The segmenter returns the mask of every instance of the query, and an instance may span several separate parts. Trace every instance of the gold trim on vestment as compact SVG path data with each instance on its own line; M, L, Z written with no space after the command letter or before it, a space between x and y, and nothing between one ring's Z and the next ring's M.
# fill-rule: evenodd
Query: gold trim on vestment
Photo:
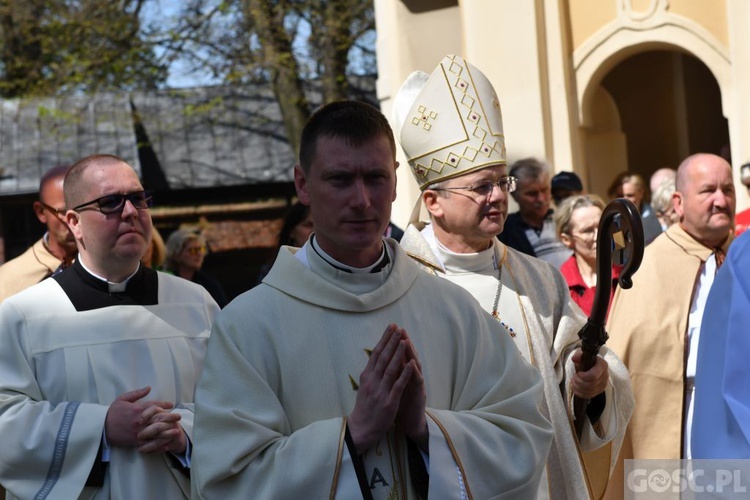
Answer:
M589 498L593 499L596 498L593 492L593 488L591 482L584 458L584 453L581 448L580 444L580 440L576 431L574 421L568 409L572 408L572 400L574 396L572 389L567 392L568 396L566 401L564 401L566 410L566 415L576 448L583 476L585 480ZM609 464L611 464L611 450L610 453L610 462L608 462L607 473L607 480L605 486L609 481L610 469ZM565 359L567 355L567 350L561 353L563 361L563 372L565 369ZM607 401L606 404L615 404L611 401ZM572 349L574 350L578 348L578 344ZM611 445L611 441L604 446ZM581 418L586 418L585 415Z
M348 419L347 417L343 417L342 427L341 427L336 464L333 477L331 491L329 498L331 500L335 500L336 490L337 490L338 480L343 458L343 448L345 444L345 436Z
M392 498L393 491L398 488L398 483L401 482L401 494L400 498L406 499L408 498L406 480L405 478L408 473L401 462L401 453L398 444L398 437L394 429L394 432L386 434L386 439L389 444L390 449L390 441L388 438L388 434L391 434L393 439L393 452L389 452L393 458L395 455L396 465L396 471L393 470L393 460L391 460L391 472L393 480L397 483L392 486L391 495ZM396 473L397 470L398 476Z
M589 498L595 498L583 457L583 453L580 447L580 443L570 413L566 410L570 407L565 400L566 416L575 444L577 453L583 476L585 480ZM536 363L534 357L534 350L530 338L528 323L525 311L518 292L518 286L510 266L506 266L512 280L524 323L524 329L526 333L527 342L529 342L529 354L532 359L530 361L532 365L536 367ZM565 369L565 359L566 353L564 350L561 354L563 366L562 367L563 373ZM548 480L551 477L548 470L547 474ZM554 349L554 338L552 338L552 346ZM507 249L504 245L505 254L507 255ZM573 391L566 391L571 395ZM548 467L545 461L545 469ZM559 485L554 485L554 487L559 487ZM548 382L544 381L545 385ZM548 488L551 486L548 483ZM548 491L552 491L550 488Z
M429 261L421 257L420 256L409 251L406 251L407 255L414 260L415 260L424 266L429 268L433 272L431 273L437 275L436 270L444 271L440 269Z
M454 460L461 474L468 499L471 500L473 499L465 469L461 462L457 452L447 431L436 417L430 411L426 410L425 412L433 421L441 431L452 454Z
M609 472L612 461L612 441L609 441L603 446L597 449L586 452L582 452L583 458L583 466L585 475L591 486L591 493L593 500L601 500L605 495L610 476ZM601 489L595 489L597 485L590 481L589 466L595 470L601 469L601 464L606 463L606 470L605 479ZM606 451L606 462L602 459L601 455Z
M567 410L567 405L566 407L566 413L567 419L569 423L571 433L572 433L583 475L586 482L587 490L590 498L595 498L594 496L592 487L588 472L585 466L585 462L583 456L583 451L581 450L580 443L574 424L570 414ZM607 483L610 481L608 476ZM611 455L609 464L611 464ZM607 470L609 471L609 465Z
M528 323L523 305L521 302L520 295L518 292L518 285L513 274L511 266L507 265L506 267L513 283L513 291L516 296L523 321L524 330L526 335L526 340L528 345L529 355L531 359L528 361L535 367L537 367L534 355L534 350L529 331ZM501 265L504 265L507 257L507 246L503 245L502 246L504 252L502 258Z

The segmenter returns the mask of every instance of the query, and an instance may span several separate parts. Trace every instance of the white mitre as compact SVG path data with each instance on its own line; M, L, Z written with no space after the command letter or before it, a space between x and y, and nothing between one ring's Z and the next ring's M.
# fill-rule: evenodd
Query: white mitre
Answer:
M506 165L506 152L500 105L496 92L487 78L482 72L458 56L451 55L445 57L431 75L421 72L414 72L400 88L394 100L394 119L396 134L421 191L432 184L493 165Z

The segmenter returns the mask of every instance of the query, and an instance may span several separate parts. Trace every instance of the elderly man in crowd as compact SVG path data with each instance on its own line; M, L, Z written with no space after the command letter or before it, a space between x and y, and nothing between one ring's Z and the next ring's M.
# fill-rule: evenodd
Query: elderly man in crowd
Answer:
M469 294L459 287L421 272L394 240L383 237L396 193L395 141L385 116L368 104L342 100L323 107L312 116L303 129L299 164L293 170L299 199L310 206L315 231L301 249L282 247L271 271L261 284L231 302L217 317L196 398L194 490L199 498L410 498L527 498L536 490L551 438L550 426L538 409L543 387L539 375L519 354L506 330L479 307Z
M421 200L429 212L431 224L416 223L409 226L401 243L405 250L429 272L461 286L471 293L485 311L509 329L519 352L540 370L544 381L545 397L541 408L554 425L555 436L538 497L577 499L598 497L590 488L594 483L603 490L609 471L609 443L616 457L632 408L632 397L626 370L615 356L605 348L593 367L585 372L579 370L578 332L586 319L570 298L567 285L559 271L547 262L527 256L502 243L496 237L502 235L507 213L508 194L514 192L517 180L506 173L505 147L499 101L488 79L476 68L457 56L447 56L430 76L417 71L405 83L396 98L397 126L401 125L399 138L415 177L422 190ZM549 200L548 177L538 162L529 160L526 187L534 186L538 197ZM588 477L579 451L605 448L601 474ZM591 400L587 414L574 417L572 405L575 396ZM575 434L572 423L573 418L586 419L581 436ZM538 211L545 218L548 209ZM463 129L473 132L464 136Z
M498 236L505 245L528 255L536 257L551 263L555 268L559 268L573 253L558 239L551 206L551 188L549 172L549 165L535 158L525 158L515 162L510 169L510 176L516 177L517 187L511 194L519 207L519 211L508 215L504 225L504 231Z
M40 222L46 226L47 230L41 238L22 254L0 266L0 301L62 270L70 265L77 252L75 241L64 219L65 207L63 188L63 181L69 165L62 165L50 168L40 179L39 198L33 205L34 211Z
M690 433L693 410L693 382L696 371L697 348L702 330L702 319L707 297L717 270L721 265L731 240L735 209L735 192L730 165L721 157L710 154L695 154L685 159L678 168L673 204L680 220L659 236L646 249L641 267L634 277L632 289L617 289L608 322L609 346L621 356L631 375L636 406L621 454L621 459L690 458ZM618 479L608 487L608 494L615 498L621 497L624 488Z
M65 176L66 217L80 254L70 268L5 300L0 306L0 432L4 438L0 451L0 480L12 498L189 498L193 395L212 321L219 308L202 287L139 265L151 238L150 195L143 188L134 170L119 157L95 154L76 163Z

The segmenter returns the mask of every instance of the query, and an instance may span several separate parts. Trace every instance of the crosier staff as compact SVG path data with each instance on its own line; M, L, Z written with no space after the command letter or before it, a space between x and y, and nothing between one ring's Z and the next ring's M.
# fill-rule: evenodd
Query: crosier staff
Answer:
M600 220L597 238L597 286L591 312L587 322L578 334L581 341L582 356L581 363L581 371L587 371L594 365L600 347L606 343L608 336L605 327L611 292L610 287L606 285L612 282L612 247L621 253L624 266L619 275L618 282L620 287L627 289L632 288L632 276L638 269L642 261L644 249L644 237L642 221L639 212L633 203L623 198L617 198L605 207ZM578 436L581 435L588 400L577 396L574 401L575 427Z

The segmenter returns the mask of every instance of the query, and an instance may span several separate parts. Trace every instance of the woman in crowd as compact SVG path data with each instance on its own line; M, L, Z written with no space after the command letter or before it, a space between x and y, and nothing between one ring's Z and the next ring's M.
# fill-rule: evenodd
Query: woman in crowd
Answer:
M301 247L306 242L313 230L313 225L309 207L297 201L290 209L285 218L281 229L279 233L278 244L278 248L285 245L288 246Z
M597 195L574 195L564 200L555 210L554 217L557 234L561 242L575 253L561 267L560 269L568 284L571 297L576 302L586 315L590 315L593 304L597 283L597 240L599 224L605 204ZM613 294L619 272L619 268L615 267L612 272L612 280L611 289Z
M166 243L167 253L164 269L169 272L188 280L201 285L208 291L220 307L224 307L228 302L225 292L217 279L201 270L202 265L208 250L206 239L200 234L185 230L177 230L170 235Z
M152 238L151 243L143 257L141 258L141 262L144 266L155 269L161 270L166 257L166 247L163 239L155 226L152 231Z
M302 247L308 239L313 230L313 225L309 207L304 205L298 201L290 208L285 217L277 239L277 250L284 246ZM274 261L271 260L260 267L256 285L260 284L263 279L268 273ZM276 253L274 253L273 259L276 257Z

